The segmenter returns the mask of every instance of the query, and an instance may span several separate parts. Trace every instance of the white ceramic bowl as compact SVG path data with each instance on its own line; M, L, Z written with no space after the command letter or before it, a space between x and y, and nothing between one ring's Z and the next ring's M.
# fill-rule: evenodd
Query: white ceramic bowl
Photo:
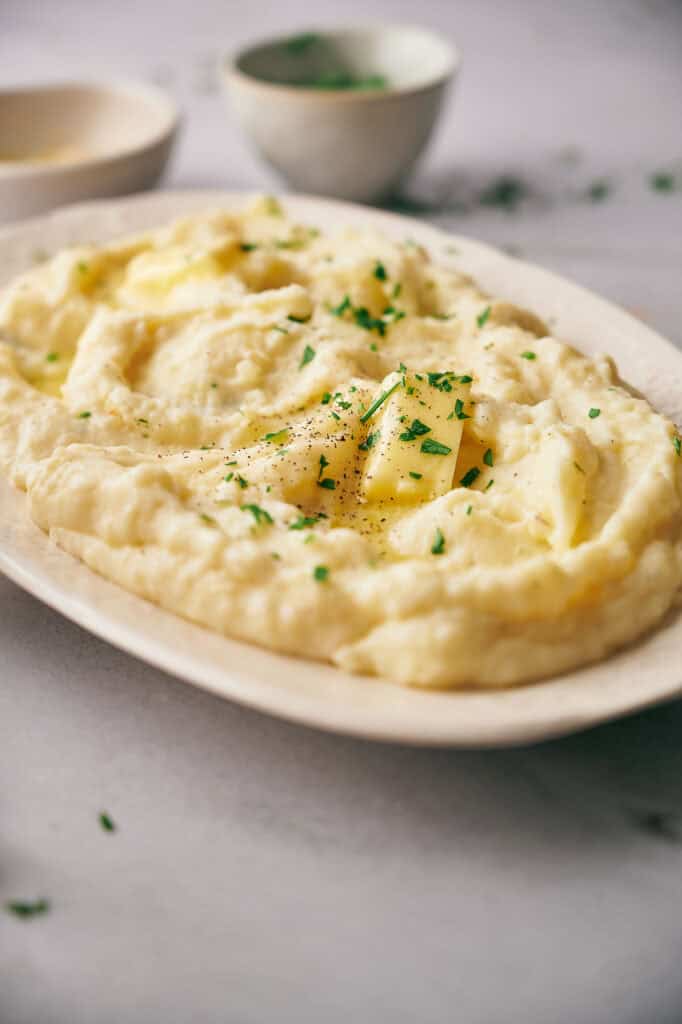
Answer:
M456 50L446 40L421 28L402 26L380 26L317 32L272 40L242 50L224 64L225 85L236 115L260 153L297 190L365 202L379 199L393 192L412 169L432 133L446 89L460 63ZM386 79L386 88L358 89L319 88L309 84L332 72L363 79L376 75Z
M68 83L0 90L0 220L14 220L76 200L129 194L151 187L159 178L167 162L178 123L177 109L166 95L151 85L116 83Z

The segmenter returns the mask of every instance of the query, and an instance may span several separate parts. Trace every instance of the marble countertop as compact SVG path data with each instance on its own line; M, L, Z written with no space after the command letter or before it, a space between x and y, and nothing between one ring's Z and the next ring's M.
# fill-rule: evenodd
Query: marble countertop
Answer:
M27 921L0 914L0 1021L4 1024L340 1024L349 1020L382 1024L643 1024L675 1024L682 1019L682 702L557 742L502 752L427 751L359 742L288 725L208 696L107 646L0 578L0 900L46 897L50 913ZM682 131L680 127L682 8L673 0L620 0L557 5L538 0L421 0L418 19L456 39L464 55L463 73L429 153L401 205L455 231L512 248L627 306L682 346ZM221 52L264 32L308 28L311 9L298 0L182 3L3 0L0 10L0 84L85 74L123 74L157 81L176 96L185 114L184 130L165 183L174 187L277 188L278 184L245 145L219 93L214 68ZM416 16L407 0L317 0L314 23ZM480 201L503 175L513 179L520 200L510 209ZM677 174L678 188L668 193L651 187L653 173ZM101 811L110 813L117 831L105 832L97 822ZM607 183L603 199L589 197L596 182Z

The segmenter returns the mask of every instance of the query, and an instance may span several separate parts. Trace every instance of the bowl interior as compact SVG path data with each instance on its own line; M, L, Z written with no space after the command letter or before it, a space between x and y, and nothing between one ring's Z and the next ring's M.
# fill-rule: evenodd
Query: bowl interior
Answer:
M322 90L400 90L424 87L446 78L451 74L456 63L456 55L452 46L428 31L413 27L392 26L332 31L312 31L289 37L283 37L251 47L237 55L234 66L245 75L272 84Z
M61 164L110 156L145 144L168 129L173 121L172 105L146 88L107 87L91 84L65 84L0 91L0 175L17 171L21 164Z

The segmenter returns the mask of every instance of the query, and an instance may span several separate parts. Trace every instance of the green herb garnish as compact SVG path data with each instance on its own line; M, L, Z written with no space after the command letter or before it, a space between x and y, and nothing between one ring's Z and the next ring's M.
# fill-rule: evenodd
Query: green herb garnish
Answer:
M322 488L329 490L335 490L336 486L336 481L331 478L324 478L317 481L317 485Z
M491 448L488 448L484 454L483 459L484 464L492 468L494 463L493 458L493 453Z
M114 822L110 816L107 812L101 812L98 819L100 825L103 830L108 832L112 832L116 831L116 826Z
M589 409L588 415L590 419L595 419L599 416L601 412L600 408L593 407Z
M417 480L418 480L422 479L423 475L423 474L413 471L409 471L409 475L412 479Z
M331 401L332 397L331 393L329 392L325 392L322 397L321 400L321 404L326 405Z
M472 505L468 505L466 511L466 515L469 516L471 515L473 510L473 506Z
M420 450L424 453L444 456L450 454L452 449L432 438L427 438L422 442Z
M90 418L92 414L91 412L86 410L87 411L83 411L78 414L78 418L85 419L86 419Z
M373 275L377 280L382 281L386 281L388 276L385 267L381 262L377 262L373 271Z
M464 413L464 402L460 399L456 399L454 408L453 412L449 414L448 419L455 417L459 420L464 420L470 418L469 414Z
M430 432L431 428L429 427L418 419L414 419L411 425L404 432L399 435L399 440L409 442L414 440L419 436L423 435Z
M316 581L320 582L324 582L328 579L329 575L329 567L322 565L316 565L313 571L313 576Z
M216 526L216 520L209 515L204 513L200 513L200 519L206 524L212 526Z
M480 474L480 469L476 467L471 467L459 482L461 486L468 488L473 484Z
M236 481L238 485L239 485L241 489L245 489L249 486L248 481L240 475L236 475Z
M376 443L380 436L380 432L381 431L377 430L373 432L368 434L364 442L359 444L358 449L364 451L369 451Z
M242 252L250 252L258 248L257 244L253 243L248 243L242 242L239 247Z
M445 552L445 538L440 528L436 528L434 540L431 547L431 553L434 555L439 555Z
M286 317L289 321L300 324L304 324L309 322L311 318L311 315L301 317L290 314Z
M263 438L264 441L270 443L283 443L286 441L288 434L288 428L285 427L278 431L274 432L266 433Z
M315 358L316 352L310 345L306 345L299 365L299 369L303 368Z
M649 178L652 189L659 192L672 192L675 187L675 178L671 173L661 171L654 174Z
M256 504L250 503L248 504L240 505L241 510L248 512L252 515L257 525L271 524L273 523L273 519L269 512Z
M494 479L491 478L486 486L485 491L487 491L492 487L494 483Z
M604 200L609 194L611 190L611 186L609 182L605 180L597 180L590 185L587 191L587 196L591 201L596 202Z
M675 435L672 439L672 443L675 451L678 456L682 455L682 441L679 436Z
M528 350L521 353L521 358L531 361L537 359L536 353Z
M491 307L489 304L477 317L477 323L480 329L483 327L489 318L491 311Z
M398 380L388 389L379 396L362 415L360 418L360 422L365 423L391 395L397 388L402 381Z
M43 898L35 901L26 901L22 900L10 901L5 904L6 911L21 919L27 919L47 913L49 909L49 902Z
M334 316L341 317L348 310L352 308L352 306L349 295L347 293L336 307L330 307L330 311Z
M298 531L315 526L319 520L319 516L305 516L301 514L296 520L289 525L288 529Z
M51 352L46 355L46 361L51 363L57 361L59 358L59 353L55 352Z

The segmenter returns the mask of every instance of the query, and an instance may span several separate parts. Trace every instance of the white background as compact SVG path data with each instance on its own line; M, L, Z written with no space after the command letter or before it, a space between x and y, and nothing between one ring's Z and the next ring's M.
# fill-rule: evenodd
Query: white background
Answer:
M0 915L0 1024L339 1024L343 1022L497 1024L677 1024L682 1018L682 704L668 706L574 738L531 749L493 753L413 751L335 738L281 723L204 695L88 636L5 581L0 581L0 901L46 895L53 906L48 916L26 922ZM669 0L571 0L479 0L398 2L131 2L0 0L0 83L118 73L153 80L167 88L184 108L184 129L165 183L178 187L275 188L279 185L248 150L219 94L215 67L222 53L266 33L380 18L423 22L450 36L463 52L463 71L432 146L408 192L437 224L521 251L627 306L682 346L682 4ZM529 195L514 213L480 207L474 198L503 172L524 181ZM652 191L648 177L659 169L678 173L681 190L669 195ZM584 193L599 178L612 185L604 202L591 202ZM107 809L120 827L110 836L97 826L98 811Z

